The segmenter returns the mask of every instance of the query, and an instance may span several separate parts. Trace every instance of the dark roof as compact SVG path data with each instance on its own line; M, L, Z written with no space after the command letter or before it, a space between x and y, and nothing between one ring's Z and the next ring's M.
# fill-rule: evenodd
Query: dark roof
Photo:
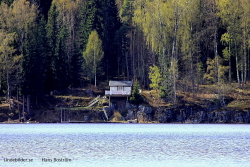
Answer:
M131 87L132 85L132 81L109 81L109 86L122 86Z

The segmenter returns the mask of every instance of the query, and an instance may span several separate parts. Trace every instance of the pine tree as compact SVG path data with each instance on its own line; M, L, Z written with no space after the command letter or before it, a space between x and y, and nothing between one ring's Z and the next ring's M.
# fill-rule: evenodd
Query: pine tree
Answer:
M139 83L136 79L133 84L133 88L131 96L129 100L131 103L135 104L139 104L143 102L143 97L140 95L139 90Z

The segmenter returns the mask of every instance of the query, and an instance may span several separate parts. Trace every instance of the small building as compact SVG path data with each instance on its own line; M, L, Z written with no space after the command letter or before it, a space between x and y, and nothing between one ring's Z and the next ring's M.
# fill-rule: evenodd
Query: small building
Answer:
M131 96L132 85L132 81L109 81L109 84L110 90L106 90L105 93L106 96L113 97L127 97Z

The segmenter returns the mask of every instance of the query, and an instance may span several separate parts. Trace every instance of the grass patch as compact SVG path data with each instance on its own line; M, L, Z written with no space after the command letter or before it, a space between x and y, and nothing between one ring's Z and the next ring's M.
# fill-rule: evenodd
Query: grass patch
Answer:
M235 100L231 102L226 106L229 110L230 109L237 110L248 111L250 107L250 100Z

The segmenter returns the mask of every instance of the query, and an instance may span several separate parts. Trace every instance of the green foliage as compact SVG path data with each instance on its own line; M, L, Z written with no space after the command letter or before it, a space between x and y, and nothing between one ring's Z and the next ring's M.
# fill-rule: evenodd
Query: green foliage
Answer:
M222 61L220 57L218 56L217 56L213 59L209 59L207 62L207 71L204 75L204 79L206 80L208 84L216 84L214 83L220 84L225 82L226 80L225 74L228 72L228 66L223 66L221 62Z
M66 48L67 48L66 43L68 35L68 30L64 24L60 22L59 17L59 13L57 9L56 5L52 5L52 6L49 12L47 26L46 24L47 40L47 51L46 60L45 60L47 67L46 66L45 76L46 74L45 81L45 85L46 89L50 91L56 89L61 89L65 88L70 85L69 84L69 61Z
M87 73L87 75L91 81L95 76L95 84L96 86L96 81L97 69L99 65L100 64L103 57L104 53L102 49L102 42L99 38L97 31L92 31L89 36L88 41L86 48L86 49L83 53L83 57L85 61L85 66Z
M135 104L139 104L143 102L143 97L140 95L139 90L139 84L137 80L135 80L133 84L132 94L129 100L131 102L129 103Z
M149 78L151 82L150 86L149 84L150 88L151 88L158 91L160 87L161 81L162 81L160 72L159 68L155 65L151 66L149 68Z
M15 77L17 74L18 69L19 71L20 65L20 61L22 57L21 55L15 55L15 49L13 45L15 38L16 34L14 33L9 33L5 32L2 30L0 30L0 62L1 66L0 67L0 71L2 75L0 79L1 83L0 84L6 84L5 87L7 88L6 93L7 93L8 101L10 100L10 94L13 89L14 89L14 85L18 82L17 77ZM1 81L3 80L4 82Z
M222 50L223 58L224 56L225 61L229 61L228 60L230 57L230 53L228 49L228 47L226 47L226 48Z
M222 44L226 46L227 45L232 42L232 38L229 33L225 33L221 36L221 40L220 40Z
M203 77L205 81L209 84L213 84L216 83L216 74L217 72L215 68L215 60L213 59L208 59L206 63L207 65L207 70Z
M165 98L167 95L168 94L166 89L164 87L160 87L159 94L160 98Z
M28 32L28 38L24 46L24 52L22 62L22 69L20 74L22 78L21 88L21 92L26 95L39 95L43 94L44 88L43 90L44 80L45 64L44 57L46 56L45 52L47 44L46 43L46 32L44 28L46 24L44 19L42 17L39 21L38 19L33 26L31 26Z
M226 73L227 75L229 67L227 66L220 65L218 69L219 80L220 84L224 84L227 80Z
M80 49L81 53L86 49L86 47L88 40L89 35L93 28L93 25L95 13L96 11L95 4L94 0L86 0L79 4L79 13L76 17L77 21L76 26L76 33L77 33L79 49Z
M0 0L0 31L7 35L16 34L9 47L2 47L0 65L0 80L1 92L9 92L7 84L14 90L21 89L23 94L42 94L44 90L49 91L56 89L63 89L84 79L83 73L92 79L100 74L105 75L107 79L117 77L138 77L142 86L157 90L162 97L166 96L175 99L179 80L186 81L188 86L191 85L193 93L196 86L203 83L203 78L208 84L222 83L235 80L242 86L249 78L249 55L250 37L249 33L250 25L250 0L217 0L213 1L187 0L170 0L166 1L156 0L57 0L50 1L10 0ZM101 43L89 40L90 34L95 29ZM93 52L96 45L103 50L98 55ZM7 82L6 69L10 70L10 78L11 82ZM0 45L5 46L2 40ZM151 66L155 63L159 66ZM46 2L46 9L43 7ZM3 50L6 54L4 58ZM50 10L46 13L49 6Z
M96 11L93 24L93 29L94 29L98 32L99 38L100 38L102 42L102 46L104 54L104 60L105 63L101 64L105 73L107 77L111 74L116 74L116 69L117 71L116 65L115 67L117 60L117 54L118 50L114 46L114 41L116 33L116 31L120 29L121 23L120 25L120 20L118 17L118 13L116 4L115 0L95 0L95 5Z
M45 89L49 91L54 90L56 86L56 57L57 51L55 46L57 45L57 41L58 31L59 31L57 17L58 17L58 13L57 9L55 5L52 5L50 9L48 15L48 19L46 27L47 46L46 52L47 54L45 58L45 65L46 63L45 72Z

